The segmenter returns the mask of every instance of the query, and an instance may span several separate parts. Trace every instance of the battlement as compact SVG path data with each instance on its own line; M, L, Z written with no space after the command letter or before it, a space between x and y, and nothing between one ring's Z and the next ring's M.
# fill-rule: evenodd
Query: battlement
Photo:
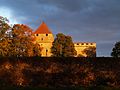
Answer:
M76 47L80 47L78 46L83 47L87 46L85 47L94 46L96 47L96 43L94 42L75 42L74 45Z

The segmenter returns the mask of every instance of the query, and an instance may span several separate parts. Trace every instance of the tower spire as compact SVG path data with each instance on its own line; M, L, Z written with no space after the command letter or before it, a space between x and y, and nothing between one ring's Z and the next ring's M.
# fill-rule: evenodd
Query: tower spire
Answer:
M34 34L52 34L51 30L49 28L45 22L43 20L41 24L36 31L35 30Z

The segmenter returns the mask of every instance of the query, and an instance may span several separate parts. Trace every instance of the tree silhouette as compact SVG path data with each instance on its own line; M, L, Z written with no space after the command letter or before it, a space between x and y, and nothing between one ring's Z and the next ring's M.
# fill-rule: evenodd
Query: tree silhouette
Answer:
M120 41L118 42L116 42L115 45L112 50L111 55L111 56L116 57L120 57Z

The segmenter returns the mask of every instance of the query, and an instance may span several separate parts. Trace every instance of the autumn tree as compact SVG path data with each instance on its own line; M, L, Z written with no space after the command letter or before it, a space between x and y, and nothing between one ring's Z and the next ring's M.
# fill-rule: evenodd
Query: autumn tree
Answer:
M35 43L35 38L32 32L32 29L26 25L20 24L16 24L12 27L10 27L8 23L8 19L0 16L0 56L4 57L15 56L19 57L20 56L28 56L26 57L35 56L41 56L41 49L39 45L40 44Z
M67 36L61 33L58 33L56 36L56 37L53 43L52 44L51 53L52 51L53 56L58 57L72 57L76 55L77 53L74 47L74 44L72 40L71 36Z
M116 57L120 57L120 41L118 42L116 42L115 45L112 50L111 55L111 56Z
M83 53L87 55L87 57L96 57L96 47L94 47L90 46L90 47L84 49L83 52Z
M12 29L12 43L11 48L12 46L11 50L12 48L11 52L12 50L12 55L10 56L18 56L16 57L23 56L29 56L27 57L34 56L40 56L41 55L40 50L41 52L41 49L39 45L34 43L35 38L32 32L32 29L26 25L20 24L15 24Z
M0 39L1 41L4 37L5 39L6 34L7 36L7 32L10 28L10 26L8 24L8 19L1 16L0 17Z
M8 56L9 55L9 51L11 40L8 38L10 37L9 32L11 28L8 24L8 19L1 16L0 17L0 56Z

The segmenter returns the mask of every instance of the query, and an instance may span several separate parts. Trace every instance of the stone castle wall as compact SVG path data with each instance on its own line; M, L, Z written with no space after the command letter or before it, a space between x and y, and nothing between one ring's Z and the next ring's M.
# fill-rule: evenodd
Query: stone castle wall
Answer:
M87 55L82 52L85 48L90 47L96 47L96 43L94 42L77 42L79 43L74 43L75 50L77 51L77 55L75 56L82 55L86 57Z

